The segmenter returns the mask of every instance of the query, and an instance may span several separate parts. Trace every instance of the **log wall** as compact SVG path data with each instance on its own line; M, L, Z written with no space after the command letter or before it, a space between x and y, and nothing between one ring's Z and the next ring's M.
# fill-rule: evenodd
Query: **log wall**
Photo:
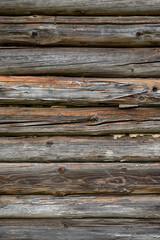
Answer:
M54 75L88 77L113 77L111 78L120 77L160 77L159 69L160 67L160 48L90 48L46 48L48 49L40 48L19 48L11 48L7 49L2 47L0 50L0 69L1 75L30 75Z
M54 239L59 240L154 240L160 238L160 80L160 0L143 0L139 1L125 0L105 0L101 1L91 0L49 0L45 1L21 0L10 1L6 0L0 0L0 195L0 239L35 240L43 239L50 240Z
M33 14L56 15L114 15L154 15L159 15L160 7L159 0L145 0L137 1L128 0L124 1L118 0L114 1L108 0L99 1L93 0L79 0L78 2L75 0L62 0L60 3L59 0L48 0L46 2L39 0L36 2L33 0L26 0L25 2L21 0L16 0L12 2L5 0L1 0L0 7L0 15L29 15Z
M76 46L97 47L126 47L124 46L132 47L159 46L160 38L160 17L131 17L133 18L125 17L76 17L47 17L31 16L29 17L9 17L2 17L0 21L0 45L12 45L16 44L20 45L41 46L68 46L72 47Z

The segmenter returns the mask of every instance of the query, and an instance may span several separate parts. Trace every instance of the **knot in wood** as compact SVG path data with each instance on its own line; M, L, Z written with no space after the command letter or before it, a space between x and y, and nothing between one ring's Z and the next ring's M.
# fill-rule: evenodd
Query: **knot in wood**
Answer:
M32 32L32 37L36 37L37 36L37 32Z
M63 222L63 227L66 228L70 227L69 226L69 224L65 222L64 224Z
M60 167L58 170L59 173L64 173L65 172L65 168L64 167Z
M122 167L122 171L126 172L127 170L128 169L124 167L123 169Z
M46 145L48 146L46 147L50 147L54 144L53 143L52 141L47 141Z
M141 37L139 36L144 35L140 32L137 32L136 35L137 37Z
M144 96L140 96L139 99L140 101L144 101L145 99L145 97Z
M158 90L156 86L155 85L152 89L153 92L157 92Z

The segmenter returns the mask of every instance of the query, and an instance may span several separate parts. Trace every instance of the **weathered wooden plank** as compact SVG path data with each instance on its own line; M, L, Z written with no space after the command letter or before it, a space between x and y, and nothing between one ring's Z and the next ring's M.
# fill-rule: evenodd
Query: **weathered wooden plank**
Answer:
M99 136L111 134L132 133L160 133L160 112L159 108L136 108L128 110L129 109L105 108L34 108L2 107L0 110L0 136L7 136L49 136L62 135L60 136L75 135L79 136L82 135Z
M99 17L83 18L79 17L75 18L67 17L66 18L60 17L59 18L53 17L48 17L44 16L44 22L43 17L37 16L33 17L24 17L20 20L19 18L15 17L10 19L6 17L0 19L0 45L15 45L52 46L52 45L59 46L90 46L105 47L109 46L114 47L133 47L156 46L160 46L160 20L159 16L157 19L151 17L151 20L143 17L136 18L134 17L130 19L129 18L121 17L115 19L111 17L111 19L108 17ZM38 21L41 24L37 24ZM21 24L18 22L21 21ZM16 21L19 23L15 23Z
M1 206L0 211L0 218L93 218L91 217L100 218L139 218L146 219L150 218L155 219L160 219L160 213L159 209L160 205L160 196L158 195L150 196L152 195L144 196L127 196L123 197L105 196L77 196L57 197L45 195L44 196L34 195L17 196L1 195L0 198L0 202Z
M97 77L95 76L108 77L160 77L160 49L158 48L89 48L28 48L14 48L16 49L8 48L0 48L0 69L1 75L50 75L73 76L90 76Z
M60 195L85 193L90 193L127 194L145 194L160 193L160 164L156 163L149 164L129 163L116 163L118 164L110 163L106 164L106 163L52 163L1 163L0 174L0 194L51 194ZM108 154L113 154L109 150Z
M120 219L121 220L115 219L60 219L15 219L0 219L0 232L1 240L26 239L26 240L30 239L54 240L52 239L61 240L83 240L81 239L90 240L105 240L103 239L111 240L115 240L119 239L126 240L137 240L141 239L146 240L154 240L159 238L160 232L160 220L148 220L128 219L126 220Z
M17 17L11 16L1 16L0 19L0 24L28 24L32 23L37 24L39 23L44 24L42 23L51 24L101 24L99 25L108 24L136 24L159 24L160 22L160 17L158 16L130 16L113 16L115 17L109 16L55 16L37 15L34 15L30 16L15 16Z
M18 0L14 0L13 2L6 0L1 0L0 5L0 15L27 15L34 14L57 15L119 15L159 15L160 9L160 5L159 0L145 0L137 1L127 0L123 1L119 0L114 1L110 0L97 1L95 0L89 1L91 0L79 0L78 2L75 0L48 0L46 2L39 0L35 2L34 0L24 0L26 1Z
M134 106L160 106L160 79L124 79L86 78L80 78L48 77L17 77L9 76L11 77L1 76L0 79L0 104L33 104L46 105L81 106L116 106L124 104Z
M160 162L160 139L159 134L154 134L151 136L139 136L135 134L131 134L130 136L126 137L122 135L118 135L102 137L72 137L28 138L9 138L5 137L0 139L0 161L3 162L102 162L110 162L114 161L121 162Z
M29 20L34 18L34 20L34 21L42 23L42 19L44 18L46 23L53 23L53 18L55 18L55 22L58 24L70 23L71 24L119 24L117 25L122 24L151 24L160 23L160 17L158 16L154 17L154 16L117 16L108 16L77 16L54 16L56 17L50 16L46 16L34 15L34 17L33 16L20 16L20 17L16 16L16 18L14 17L8 16L10 17L5 16L1 16L0 21L0 23L10 23L12 17L13 21L14 22L11 22L19 23L21 20L21 23L28 23L31 21Z

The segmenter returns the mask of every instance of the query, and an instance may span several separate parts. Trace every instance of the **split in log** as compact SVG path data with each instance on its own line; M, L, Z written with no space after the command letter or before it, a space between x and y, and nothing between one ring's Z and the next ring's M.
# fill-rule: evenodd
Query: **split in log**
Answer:
M160 193L160 164L156 163L149 164L129 163L121 163L117 164L111 163L106 164L106 163L52 163L1 163L0 174L0 194L53 194L57 195L76 194L98 193L119 194L145 194ZM114 154L108 150L106 154L110 155Z
M0 2L0 15L29 15L33 14L52 15L113 15L111 16L118 15L155 15L159 15L160 9L160 4L159 0L140 0L142 1L124 0L126 1L118 0L114 1L110 0L96 1L98 0L78 0L80 1L72 0L49 0L45 1L37 0L35 3L35 0L16 0L12 1L2 0Z
M1 47L0 52L0 71L1 75L50 75L73 76L112 77L160 77L160 48L46 48L15 48L11 48Z
M0 138L0 162L40 162L38 163L47 162L113 162L160 162L160 134L153 134L153 136L148 136L138 137L138 134L131 134L130 137L124 137L123 135L119 135L102 137L72 137L28 138Z
M160 79L116 79L94 78L80 78L50 77L10 77L0 76L0 104L33 104L53 106L53 105L72 106L108 106L129 105L130 107L139 106L143 107L150 106L160 106Z
M16 17L15 18L3 17L0 21L0 45L16 45L51 46L77 46L118 47L133 47L156 46L160 46L160 18L146 17L134 17L130 18L126 17L118 17L114 19L113 17L76 17L52 17L32 16L30 17L21 17L20 19Z
M137 196L123 196L118 197L110 196L77 196L57 197L45 195L41 196L37 195L13 196L1 195L0 198L0 218L64 218L62 219L69 218L123 218L156 219L160 219L160 199L159 195Z
M136 240L140 239L147 240L154 240L159 238L160 232L160 220L150 220L126 219L128 220L120 219L91 219L86 219L33 219L0 219L0 232L1 240L11 240L15 239L19 240L22 239L26 240L30 239L45 240L54 240L52 239L61 240L83 240L81 239L90 240L103 240L107 238L109 240L117 240L117 236L119 240Z
M128 109L104 108L24 108L2 107L0 110L0 136L53 136L57 135L66 136L75 136L73 135L82 136L86 135L95 136L99 136L113 134L136 133L160 133L160 112L159 108L135 108L128 111Z

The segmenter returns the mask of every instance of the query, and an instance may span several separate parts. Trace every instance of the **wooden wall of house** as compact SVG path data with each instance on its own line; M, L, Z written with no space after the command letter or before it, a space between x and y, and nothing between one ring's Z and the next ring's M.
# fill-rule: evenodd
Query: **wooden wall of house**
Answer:
M0 0L0 195L0 239L5 240L101 240L153 240L160 239L160 47L160 0L154 0L102 0L48 0L44 1L38 0Z

